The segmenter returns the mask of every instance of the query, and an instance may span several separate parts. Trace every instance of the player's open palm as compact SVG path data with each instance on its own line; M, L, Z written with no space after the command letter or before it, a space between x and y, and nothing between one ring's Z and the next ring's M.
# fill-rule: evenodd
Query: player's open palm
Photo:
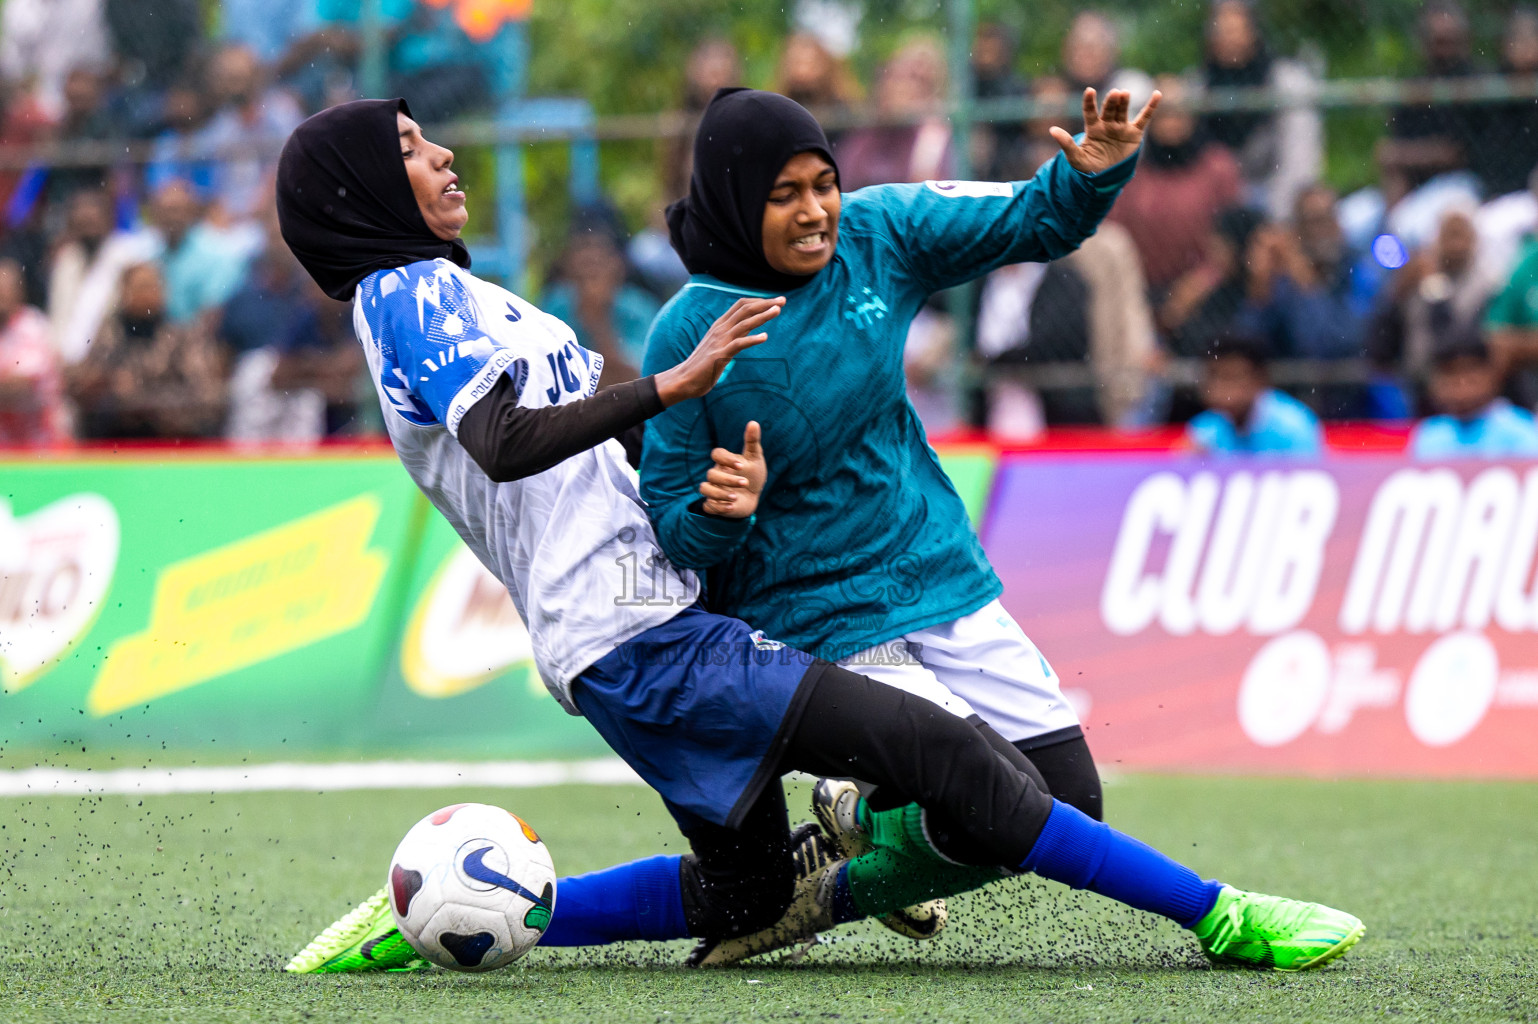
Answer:
M708 514L733 518L746 518L756 511L760 494L766 481L767 469L761 442L761 427L756 421L750 421L745 428L742 453L734 453L724 448L715 448L712 452L713 465L699 490L704 498L703 508Z
M778 315L785 302L784 297L739 299L713 324L691 354L678 365L655 375L658 394L665 406L702 396L711 390L734 357L743 350L767 340L768 335L756 330Z
M1060 127L1052 127L1049 132L1062 149L1070 165L1083 173L1093 174L1106 170L1135 153L1142 142L1145 129L1161 99L1161 93L1156 90L1135 118L1129 119L1130 92L1114 89L1108 92L1103 108L1098 107L1095 89L1086 88L1083 95L1084 140L1077 143L1072 135Z

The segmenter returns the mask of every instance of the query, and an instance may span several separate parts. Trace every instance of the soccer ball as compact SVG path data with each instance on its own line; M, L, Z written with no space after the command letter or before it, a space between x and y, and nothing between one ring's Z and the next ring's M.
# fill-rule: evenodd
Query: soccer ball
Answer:
M394 919L402 935L418 953L439 966L458 971L481 972L503 967L522 956L540 940L553 915L556 877L549 852L531 827L506 810L477 802L448 806L422 819L403 838L392 859L388 882Z

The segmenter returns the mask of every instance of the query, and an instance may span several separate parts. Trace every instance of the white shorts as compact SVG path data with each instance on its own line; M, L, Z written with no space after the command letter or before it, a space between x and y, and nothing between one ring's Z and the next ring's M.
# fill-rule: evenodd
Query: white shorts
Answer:
M956 620L911 632L840 661L840 666L929 700L962 717L978 716L1010 741L1067 739L1075 735L1080 725L1077 713L1063 695L1058 677L1038 649L996 599L979 610Z

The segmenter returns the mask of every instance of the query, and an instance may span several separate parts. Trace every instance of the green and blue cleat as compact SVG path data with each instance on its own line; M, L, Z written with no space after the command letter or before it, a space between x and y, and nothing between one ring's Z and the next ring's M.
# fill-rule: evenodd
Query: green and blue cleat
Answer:
M382 888L373 896L323 931L286 965L285 971L295 973L335 973L369 971L407 971L427 969L431 966L404 939L396 926L386 890Z
M1347 952L1365 933L1365 925L1352 915L1322 905L1238 890L1224 885L1213 909L1192 929L1206 954L1215 964L1291 972L1307 970L1324 965Z

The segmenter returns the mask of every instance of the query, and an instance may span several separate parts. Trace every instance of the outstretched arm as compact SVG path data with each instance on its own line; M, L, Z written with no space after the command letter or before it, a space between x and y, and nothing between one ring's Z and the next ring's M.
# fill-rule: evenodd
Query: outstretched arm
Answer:
M1044 165L1030 181L1013 183L929 182L918 185L879 186L868 193L878 201L895 258L906 266L912 279L924 290L936 292L1013 263L1051 260L1066 255L1092 235L1135 170L1137 152L1161 94L1155 93L1136 118L1128 119L1129 94L1119 89L1109 93L1103 108L1097 105L1094 90L1086 90L1084 98L1085 133L1077 139L1058 127L1052 133L1064 152Z
M602 444L663 410L655 376L605 387L589 398L546 408L520 408L519 396L512 378L504 374L486 396L468 409L459 423L458 442L492 481L500 483L535 475L581 452Z

